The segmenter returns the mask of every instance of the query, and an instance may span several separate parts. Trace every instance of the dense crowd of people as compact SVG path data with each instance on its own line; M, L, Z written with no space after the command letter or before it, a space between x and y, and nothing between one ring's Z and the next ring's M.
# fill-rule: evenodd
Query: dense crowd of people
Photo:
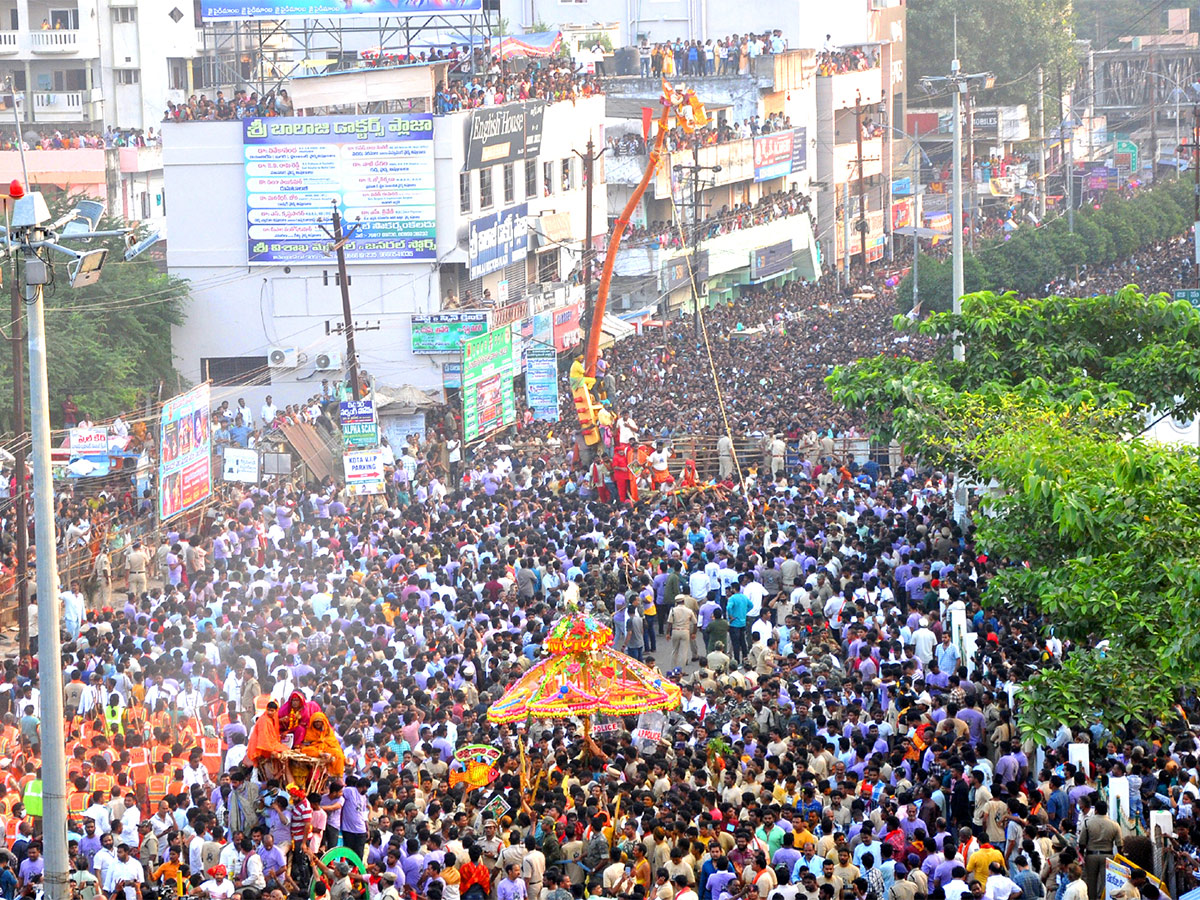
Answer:
M8 133L0 136L0 150L15 150L21 147L28 150L87 149L106 149L126 147L162 147L161 131L157 135L153 125L144 132L140 129L119 129L109 126L104 132L87 131L83 132L55 130L51 132L28 131L19 136L15 133Z
M731 35L723 38L705 40L676 38L672 41L653 43L643 39L638 49L642 77L695 77L749 74L753 60L760 56L782 53L788 48L779 28L759 34Z
M827 36L826 45L817 55L817 75L826 76L876 68L880 65L879 50L856 47L835 48L829 45L829 37Z
M437 87L434 100L435 112L440 115L462 110L501 105L505 103L529 100L544 100L548 102L570 101L603 93L600 81L596 76L576 69L571 60L551 60L540 62L518 71L503 71L497 62L485 73L466 77L459 81L441 82Z
M756 115L744 120L720 121L689 132L678 126L670 128L664 142L665 149L669 152L729 143L734 141L792 129L791 117L778 112L769 114L763 119ZM646 142L641 134L635 132L621 133L608 137L608 146L615 156L643 156L648 152Z
M247 118L290 116L294 114L294 106L286 89L277 90L270 90L261 95L256 91L238 88L232 97L226 98L224 91L218 90L214 98L210 98L205 94L191 95L186 102L177 104L169 100L163 122L222 121L239 120Z
M1040 748L1018 731L1020 680L1071 653L1034 610L988 603L987 586L1004 565L980 546L951 476L898 455L850 457L836 438L857 434L857 412L835 406L821 383L831 366L876 353L930 354L932 344L897 336L890 323L895 302L880 279L849 297L825 281L760 291L707 313L713 366L685 320L621 342L605 356L600 385L616 413L621 457L590 462L578 453L566 423L534 424L463 453L450 412L391 456L385 495L352 497L330 479L222 486L200 511L164 522L161 533L120 546L119 577L62 585L71 890L82 900L190 896L212 900L584 900L1102 900L1107 862L1119 852L1131 863L1126 898L1162 898L1147 830L1151 813L1172 813L1173 897L1196 885L1200 824L1194 731L1108 733L1089 721L1067 723ZM541 655L551 625L576 609L611 625L615 647L683 685L679 709L590 723L563 717L496 727L485 712ZM37 899L46 873L40 842L40 674L33 659L9 660L0 676L0 896ZM1098 293L1136 280L1149 290L1177 286L1188 246L1176 241L1063 287ZM684 435L722 433L722 401L737 443L720 444L716 487L676 496L655 471L683 477ZM303 405L217 405L217 428L324 416L342 394L329 384ZM96 498L68 501L57 524L64 552L91 553L73 512ZM626 483L637 465L651 473L635 504ZM500 757L481 771L466 760L482 748ZM797 460L779 449L785 439L805 448ZM99 504L120 514L126 495Z

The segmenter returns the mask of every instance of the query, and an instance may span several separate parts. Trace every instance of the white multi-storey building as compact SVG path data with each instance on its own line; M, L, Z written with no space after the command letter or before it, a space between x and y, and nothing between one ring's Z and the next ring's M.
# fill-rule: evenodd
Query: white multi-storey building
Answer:
M430 328L448 328L456 316L485 317L491 326L526 323L532 337L564 351L578 341L583 296L578 278L587 218L583 153L589 138L603 146L604 98L598 96L570 102L515 104L432 117L430 161L435 250L413 259L398 253L370 260L351 260L347 266L359 364L383 387L409 385L436 392L453 385L452 374L462 357L431 337ZM255 410L268 393L278 405L302 401L344 374L346 347L336 257L329 255L298 261L255 259L254 225L247 241L248 174L242 122L202 122L165 125L164 155L169 227L168 265L171 272L192 281L192 299L185 322L173 331L173 344L181 373L191 381L213 380L218 396L243 396ZM321 98L370 96L406 111L429 110L433 94L406 93L397 83L421 81L423 66L295 80L290 86L299 110L328 115L355 114L355 108ZM605 231L605 185L600 164L592 198L594 235ZM324 120L312 118L266 119L280 127L307 128ZM357 113L364 127L379 115Z
M194 3L189 0L0 0L0 81L12 83L21 120L26 130L72 127L142 129L158 125L168 100L183 101L193 86L194 63L203 43ZM11 116L11 99L6 97L7 116Z

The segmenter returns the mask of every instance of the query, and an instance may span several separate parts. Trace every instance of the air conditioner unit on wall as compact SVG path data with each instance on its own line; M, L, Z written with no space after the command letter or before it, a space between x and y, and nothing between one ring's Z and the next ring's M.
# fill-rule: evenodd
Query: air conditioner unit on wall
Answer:
M294 368L298 365L298 350L295 348L280 348L278 347L269 349L268 358L268 366L273 369Z
M334 350L317 354L316 359L316 369L321 371L340 370L343 365L343 354Z

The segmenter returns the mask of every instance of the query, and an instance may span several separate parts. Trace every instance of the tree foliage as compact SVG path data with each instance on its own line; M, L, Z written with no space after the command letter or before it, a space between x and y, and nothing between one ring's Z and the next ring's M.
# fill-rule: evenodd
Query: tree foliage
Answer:
M1004 568L988 588L986 602L1036 606L1061 636L1085 648L1068 655L1061 668L1043 670L1024 686L1020 725L1024 734L1044 742L1060 727L1098 720L1114 732L1132 723L1147 725L1169 716L1180 692L1200 686L1200 570L1197 565L1200 518L1200 457L1195 449L1178 450L1098 431L1083 434L1076 428L1039 420L1035 412L1032 424L990 432L973 445L981 477L995 480L1005 492L992 503L978 530L977 543L992 556L1028 562Z
M987 291L963 297L961 314L936 313L918 322L898 315L897 327L942 340L936 355L929 363L884 355L838 368L828 380L836 399L848 408L862 409L881 434L927 450L940 443L933 438L954 424L948 410L982 417L980 424L988 428L1005 415L1004 403L1015 403L1018 416L1028 401L1086 412L1085 422L1107 431L1139 430L1147 414L1168 412L1184 419L1200 413L1200 312L1164 294L1146 296L1130 285L1113 296L1024 298L1012 292L1000 296ZM953 360L953 336L957 334L965 347L965 363Z
M986 290L1000 293L1012 290L1031 295L1040 293L1054 279L1079 267L1102 267L1185 232L1191 225L1192 184L1172 178L1130 199L1113 198L1098 209L1080 209L1075 216L1075 233L1071 234L1065 217L1056 218L1038 229L1025 224L1006 239L992 241L982 245L976 254L964 254L964 286L967 293ZM939 261L923 254L919 266L919 288L923 311L944 311L952 308L952 276L950 259ZM906 313L911 307L911 272L900 284L897 291L897 307Z
M1199 451L1167 448L1136 438L1150 414L1165 412L1185 418L1200 414L1200 314L1187 304L1127 288L1110 297L1029 299L985 293L964 296L962 315L936 314L920 324L898 315L897 326L942 339L940 354L928 362L882 356L837 368L827 381L836 400L861 411L882 435L895 434L907 448L996 486L975 540L991 559L1007 561L986 588L985 604L1033 607L1063 637L1078 644L1058 668L1044 669L1022 685L1019 724L1025 734L1044 742L1061 726L1096 721L1115 731L1134 723L1151 724L1170 715L1179 693L1200 683L1200 463ZM951 358L955 334L965 344L965 363Z
M161 379L175 387L174 355L171 344L171 327L181 323L188 292L187 282L161 273L156 263L145 254L130 262L123 262L124 243L121 238L97 239L85 247L77 242L63 241L79 250L107 246L110 252L98 284L76 289L70 287L65 257L52 257L54 281L44 289L51 418L55 426L61 426L61 402L70 392L82 411L98 420L132 408L140 391L153 391ZM12 357L7 347L0 354L0 418L6 431L12 431ZM51 215L55 220L75 205L74 197L47 197ZM105 216L99 225L103 231L126 227L121 221ZM10 280L13 273L9 264L3 274Z
M1053 77L1060 68L1068 80L1074 75L1077 64L1074 52L1074 32L1070 18L1072 0L1008 0L999 4L985 0L910 0L908 7L908 31L909 89L911 97L920 97L919 79L923 76L946 76L954 50L954 18L957 11L957 47L963 73L992 71L996 77L996 88L983 96L979 102L990 104L1028 103L1032 106L1037 88L1031 71L1039 64Z

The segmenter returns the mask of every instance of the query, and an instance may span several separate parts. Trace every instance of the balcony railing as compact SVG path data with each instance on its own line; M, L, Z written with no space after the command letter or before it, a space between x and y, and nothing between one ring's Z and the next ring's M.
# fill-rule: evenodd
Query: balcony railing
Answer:
M34 92L34 104L35 114L63 113L78 114L83 113L83 101L84 93L80 91L65 91L61 92Z
M19 52L19 36L17 31L0 31L0 55L10 55Z
M77 51L79 46L79 31L72 29L50 29L30 32L30 44L34 53L73 53Z

